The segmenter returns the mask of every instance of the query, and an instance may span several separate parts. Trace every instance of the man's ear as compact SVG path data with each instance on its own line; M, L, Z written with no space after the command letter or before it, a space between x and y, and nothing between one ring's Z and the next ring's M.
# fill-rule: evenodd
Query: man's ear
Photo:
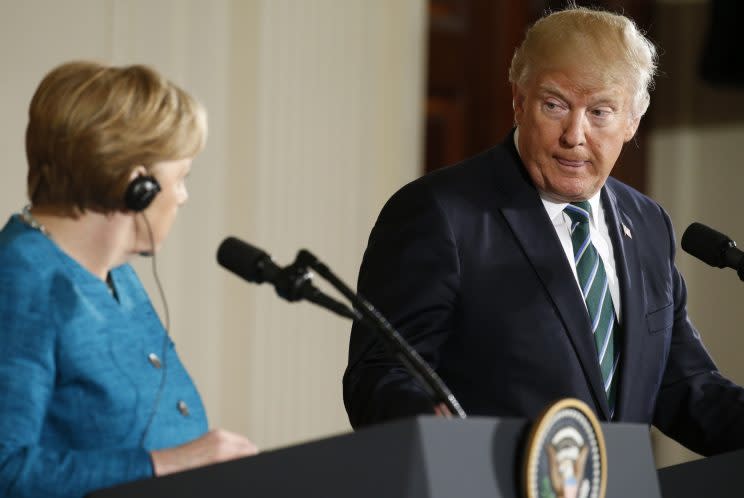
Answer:
M625 144L634 137L640 123L641 117L640 116L636 117L631 117L628 122L625 132L624 139Z
M524 106L525 96L523 92L516 83L512 83L512 102L514 113L514 123L518 125L521 118L524 113Z

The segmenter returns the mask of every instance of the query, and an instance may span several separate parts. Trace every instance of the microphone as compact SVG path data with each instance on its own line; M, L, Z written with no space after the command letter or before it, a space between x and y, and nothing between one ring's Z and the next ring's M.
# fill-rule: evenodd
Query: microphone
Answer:
M728 267L736 270L740 279L744 281L744 253L736 247L736 243L727 236L705 225L695 222L686 229L682 237L681 246L684 251L701 260L711 266L722 268Z
M220 265L249 282L260 284L267 281L273 283L280 270L267 253L235 237L227 237L219 246L217 254L217 260Z
M283 268L275 264L268 253L235 237L227 237L219 246L217 254L217 260L220 265L231 272L250 282L259 284L267 282L273 285L277 294L281 297L291 302L302 300L310 301L347 318L358 319L358 313L323 293L312 284L312 275L304 261L299 256L295 262Z

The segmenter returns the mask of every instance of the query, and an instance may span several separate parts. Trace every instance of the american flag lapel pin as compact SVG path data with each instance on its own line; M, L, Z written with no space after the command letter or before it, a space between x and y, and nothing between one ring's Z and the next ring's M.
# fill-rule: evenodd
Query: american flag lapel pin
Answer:
M632 235L630 230L626 225L621 223L623 230L624 233L627 237L632 239Z

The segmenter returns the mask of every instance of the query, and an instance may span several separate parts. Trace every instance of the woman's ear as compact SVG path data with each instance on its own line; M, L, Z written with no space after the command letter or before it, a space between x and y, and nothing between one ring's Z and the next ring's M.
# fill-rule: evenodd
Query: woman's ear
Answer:
M144 176L147 175L147 170L144 165L137 165L135 166L134 166L130 173L129 180L130 182L136 178L140 176Z

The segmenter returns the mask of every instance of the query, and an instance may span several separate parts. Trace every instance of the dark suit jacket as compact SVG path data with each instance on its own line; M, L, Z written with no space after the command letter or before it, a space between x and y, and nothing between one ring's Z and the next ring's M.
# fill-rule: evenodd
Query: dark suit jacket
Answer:
M502 144L462 163L422 177L399 190L385 205L371 234L360 271L358 289L434 367L469 415L536 417L551 401L570 396L586 402L603 421L609 413L587 312L565 254L537 192L519 159L510 134ZM600 193L615 254L621 297L622 354L615 421L652 424L695 451L706 454L744 447L744 390L720 376L686 313L686 287L674 264L675 243L671 221L658 203L610 177ZM344 401L353 427L431 411L431 402L403 368L391 357L375 336L355 324L351 337L348 367L344 377Z

